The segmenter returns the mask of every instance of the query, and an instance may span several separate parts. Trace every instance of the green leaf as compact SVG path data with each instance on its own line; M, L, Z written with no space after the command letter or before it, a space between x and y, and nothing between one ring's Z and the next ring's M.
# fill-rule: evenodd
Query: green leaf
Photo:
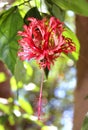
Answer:
M40 19L42 19L42 18L37 8L38 7L34 7L30 9L26 14L24 18L24 22L27 24L29 23L27 20L28 17L32 17Z
M56 16L54 17L61 19L59 20L63 21L65 16L65 11L60 8L60 7L53 3L49 0L45 0L45 2L49 11L51 15Z
M31 67L28 62L24 62L18 59L17 60L15 67L15 71L14 72L15 78L18 84L20 80L21 82L26 84L29 83L30 77L32 76L33 72L32 68Z
M53 3L52 9L52 13L55 17L61 19L59 20L64 21L65 15L65 11L61 9L61 8L54 4Z
M51 2L55 4L65 10L71 10L78 14L85 16L88 16L88 4L87 0L51 0ZM56 11L56 13L57 13L57 12Z
M21 107L24 111L30 115L33 114L33 110L30 104L31 103L29 103L25 100L21 98L19 99L19 103Z
M87 113L83 122L81 130L88 130L88 113Z
M15 78L18 84L19 81L22 81L24 83L26 79L25 80L26 74L26 68L25 70L24 65L22 61L18 59L17 60L15 67L15 71L14 72Z
M68 27L65 26L65 31L63 33L64 36L67 37L71 38L73 42L74 42L76 47L76 51L71 53L72 54L68 54L68 57L76 61L77 59L78 61L79 56L80 44L78 39L75 33L71 31Z
M17 7L12 7L12 8L6 11L0 15L0 57L6 64L13 74L14 72L14 67L16 62L17 52L18 46L17 42L18 38L17 35L18 29L19 31L22 27L23 21L21 15L20 15Z

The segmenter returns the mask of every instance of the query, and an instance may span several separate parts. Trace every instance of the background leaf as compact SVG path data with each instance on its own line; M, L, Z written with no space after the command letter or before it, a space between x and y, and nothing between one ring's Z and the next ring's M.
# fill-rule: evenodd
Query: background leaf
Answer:
M22 109L27 113L31 115L32 113L33 115L33 110L30 104L25 100L21 98L19 99L19 103Z
M13 74L14 72L14 67L16 62L17 52L18 46L17 42L18 38L17 35L17 31L21 29L23 22L21 15L20 15L17 7L12 7L12 8L6 11L2 14L0 16L0 58L6 63L8 67L11 71Z
M78 14L86 16L88 16L88 4L87 0L51 0L51 2L55 4L61 8L65 10L71 10Z
M51 15L56 16L54 17L61 19L59 20L63 21L65 17L65 11L60 8L60 7L53 3L49 0L45 0L46 5Z
M17 84L20 80L22 83L28 84L26 83L29 83L30 79L31 75L32 77L33 71L31 67L28 62L24 62L20 60L17 58L17 61L15 67L14 75L17 82Z
M83 124L81 130L88 130L88 113L87 113L83 122Z

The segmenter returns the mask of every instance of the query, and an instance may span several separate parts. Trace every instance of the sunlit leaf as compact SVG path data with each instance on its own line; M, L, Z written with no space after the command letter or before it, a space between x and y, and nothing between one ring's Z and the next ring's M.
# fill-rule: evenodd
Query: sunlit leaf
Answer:
M4 104L0 103L0 111L1 109L4 113L9 114L10 113L10 109L9 106L8 106Z
M13 114L12 116L11 114L8 118L8 119L10 123L10 125L14 125L15 123Z
M68 27L65 26L65 31L63 33L64 36L67 37L71 38L74 43L76 47L76 51L71 54L68 54L68 57L74 60L78 60L79 56L79 54L80 44L78 39L75 33L71 31Z
M0 124L0 130L5 130L4 126Z
M27 91L34 91L39 92L39 87L35 84L31 82L27 85L24 85L24 89Z
M36 124L41 127L44 126L43 122L38 120L39 119L35 116L31 115L29 116L28 114L24 114L22 115L24 119L26 119L30 121L30 120L34 122Z
M24 2L24 0L15 0L14 5L18 5Z
M36 5L38 8L42 8L40 7L41 5L40 0L35 0Z
M46 126L42 127L42 129L40 130L57 130L57 127L56 127L52 125L50 126Z
M19 99L19 103L22 109L27 113L31 115L32 113L33 115L33 110L30 104L30 103L25 100L21 98Z
M22 0L14 0L13 6L18 6L19 10L20 13L23 18L24 18L25 15L28 10L29 10L30 6L29 2L32 0L24 0L26 1Z
M12 8L6 11L0 15L0 57L6 64L13 74L14 72L14 67L16 62L17 52L18 47L17 40L18 39L17 35L17 31L21 29L23 22L23 21L20 15L17 7L12 7Z
M23 82L22 81L18 81L17 84L18 88L22 88L23 86Z
M0 83L3 82L7 81L6 80L6 76L5 73L1 72L0 73Z
M27 75L32 76L33 72L33 70L29 63L28 62L24 62L24 68L26 69L27 73Z
M78 14L86 16L88 16L88 4L87 0L51 0L51 2L55 4L65 10L71 10ZM79 3L80 3L80 4L79 5Z
M17 90L17 85L15 77L11 77L10 82L12 90L15 91Z

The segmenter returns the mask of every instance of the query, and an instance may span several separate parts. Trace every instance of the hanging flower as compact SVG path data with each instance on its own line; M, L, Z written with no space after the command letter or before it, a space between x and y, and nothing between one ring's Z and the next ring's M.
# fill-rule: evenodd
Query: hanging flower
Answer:
M64 30L63 23L58 19L54 17L51 17L49 20L45 18L41 20L39 20L35 18L31 17L32 18L28 18L29 24L30 25L24 25L24 29L23 31L19 31L18 33L22 38L18 41L20 46L19 50L18 55L19 56L21 60L31 60L29 59L33 58L37 61L41 68L46 68L50 69L51 64L54 64L54 61L59 57L62 52L67 54L72 52L76 49L74 44L70 38L63 36L63 34L62 34Z
M64 53L66 54L71 53L76 50L75 45L70 38L63 36L64 28L63 23L58 19L54 17L52 17L49 19L43 18L45 19L39 20L35 18L31 17L32 18L28 18L29 24L30 25L25 25L23 26L24 30L18 32L18 35L22 37L18 42L19 42L20 47L18 52L18 56L19 56L21 60L29 60L33 58L34 59L37 61L41 68L46 69L44 68L50 69L52 63L53 65L54 63L54 61L62 54L60 53ZM41 107L42 97L42 90L43 84L44 74L42 74L41 81L40 92L38 106L38 119L40 120Z

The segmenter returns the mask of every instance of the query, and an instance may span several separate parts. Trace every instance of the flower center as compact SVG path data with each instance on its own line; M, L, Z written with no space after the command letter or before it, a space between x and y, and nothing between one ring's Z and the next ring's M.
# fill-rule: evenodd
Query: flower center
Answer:
M42 48L42 35L39 29L37 28L36 27L33 31L32 37L36 47L41 48Z

